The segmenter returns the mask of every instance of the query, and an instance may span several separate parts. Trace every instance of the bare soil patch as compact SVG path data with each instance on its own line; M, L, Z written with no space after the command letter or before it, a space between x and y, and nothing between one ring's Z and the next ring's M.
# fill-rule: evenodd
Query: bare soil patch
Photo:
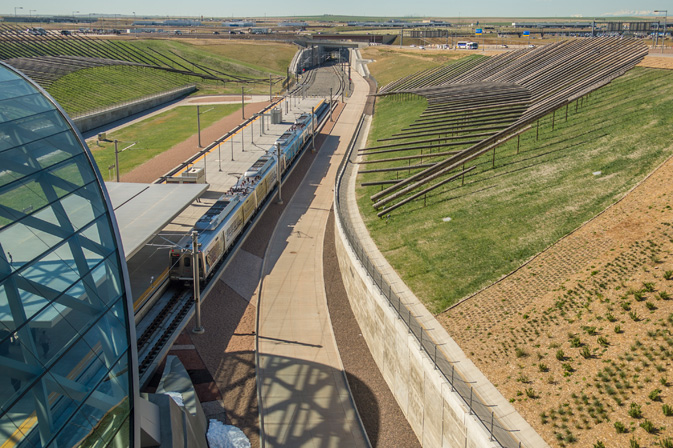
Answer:
M668 69L673 69L673 57L670 55L661 55L651 54L646 56L642 62L638 66L653 68Z
M673 418L664 415L663 405L673 406L673 299L673 184L673 159L669 159L620 201L504 278L439 315L438 319L476 364L551 446L588 446L601 441L608 447L628 447L634 438L642 446L653 446L663 439L673 437ZM624 432L618 431L615 423L624 425Z

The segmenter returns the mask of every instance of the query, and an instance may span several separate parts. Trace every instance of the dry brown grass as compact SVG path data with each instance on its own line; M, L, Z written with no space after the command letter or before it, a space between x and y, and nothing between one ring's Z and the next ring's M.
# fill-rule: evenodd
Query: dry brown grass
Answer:
M673 251L673 160L669 160L618 203L553 246L507 277L437 317L479 367L551 446L590 447L600 439L607 447L629 447L632 437L642 446L653 447L660 440L673 436L673 417L666 417L662 411L663 404L673 405L673 297L673 278ZM629 415L631 403L639 404L643 415L637 419ZM649 433L639 425L646 421L652 422L655 432ZM614 422L622 422L628 433L617 433ZM649 395L656 389L661 391L658 398Z
M637 65L644 67L656 68L667 69L673 69L673 57L669 56L653 54L650 54L645 57L643 61Z

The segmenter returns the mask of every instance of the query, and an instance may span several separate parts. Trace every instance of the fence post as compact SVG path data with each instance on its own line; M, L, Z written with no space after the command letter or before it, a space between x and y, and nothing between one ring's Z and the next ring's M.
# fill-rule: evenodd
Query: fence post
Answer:
M494 421L494 413L492 410L491 422L491 426L490 431L491 435L490 440L492 441L494 437L493 433Z
M455 390L454 384L454 380L455 364L452 364L451 380L452 392L456 391Z
M470 388L470 392L469 409L469 413L471 416L473 412L472 407L473 388L471 385Z

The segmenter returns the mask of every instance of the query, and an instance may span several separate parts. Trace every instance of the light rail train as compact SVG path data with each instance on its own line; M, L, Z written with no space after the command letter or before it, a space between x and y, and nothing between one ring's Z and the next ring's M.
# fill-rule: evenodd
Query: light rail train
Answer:
M235 185L217 201L196 223L193 230L197 231L200 248L197 256L199 267L199 280L204 281L215 271L219 263L229 252L245 228L249 224L273 190L277 179L279 162L281 175L287 171L312 134L314 121L317 127L328 111L328 103L322 102L315 110L314 114L308 113L302 114L289 129L282 134L268 151L263 155L240 177ZM192 235L186 235L170 251L170 280L193 281L192 252ZM280 143L280 161L278 161L276 143Z

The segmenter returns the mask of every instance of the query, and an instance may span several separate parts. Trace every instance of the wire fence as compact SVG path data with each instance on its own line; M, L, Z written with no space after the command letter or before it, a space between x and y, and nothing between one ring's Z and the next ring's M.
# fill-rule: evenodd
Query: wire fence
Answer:
M513 430L505 428L494 414L493 405L485 404L475 391L472 382L464 378L455 367L455 363L450 362L422 325L393 289L364 248L353 225L351 216L345 204L347 181L354 173L354 163L357 155L353 150L358 139L364 122L363 113L356 131L351 139L346 157L342 160L337 177L335 191L336 217L339 221L343 229L349 244L367 273L402 321L406 324L410 333L414 335L419 345L450 385L453 392L457 392L469 409L469 413L477 418L489 433L491 440L497 443L504 448L520 448L524 446L512 436Z

